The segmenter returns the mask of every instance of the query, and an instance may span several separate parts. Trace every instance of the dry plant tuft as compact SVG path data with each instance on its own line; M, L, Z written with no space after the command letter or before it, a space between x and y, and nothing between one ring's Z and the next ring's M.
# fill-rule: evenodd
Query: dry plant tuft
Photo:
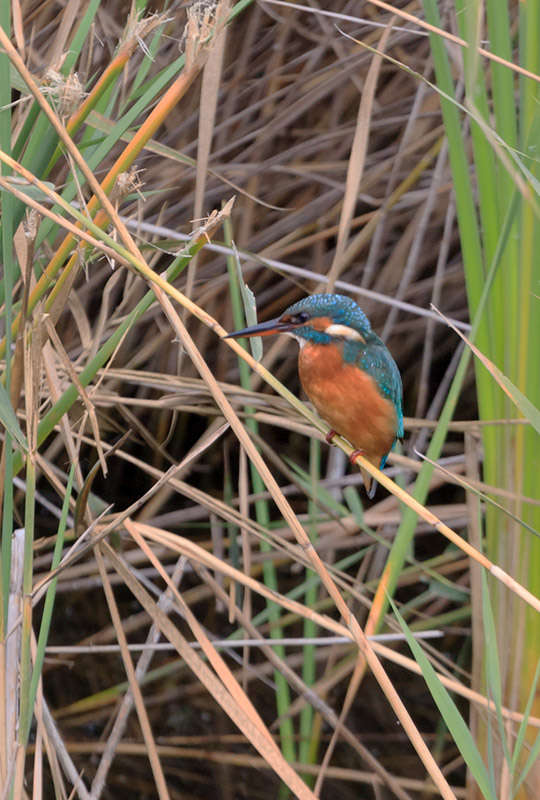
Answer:
M214 0L199 0L187 8L187 22L180 41L180 48L185 52L186 65L188 69L194 65L202 49L207 45L208 39L216 34L219 17L220 4Z
M81 104L86 94L76 72L72 72L66 76L63 75L55 69L51 68L46 73L47 84L42 86L41 90L44 96L49 97L61 120L67 120Z

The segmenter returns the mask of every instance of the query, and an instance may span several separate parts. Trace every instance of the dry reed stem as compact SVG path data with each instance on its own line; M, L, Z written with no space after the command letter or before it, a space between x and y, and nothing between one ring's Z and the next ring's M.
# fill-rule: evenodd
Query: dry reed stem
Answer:
M348 166L336 247L333 259L326 280L326 287L321 287L322 290L333 293L336 279L343 270L345 265L344 258L345 248L349 241L351 225L363 174L365 160L369 138L369 127L378 79L383 61L382 56L376 55L372 60L363 89L359 105L355 131L351 147L351 153ZM395 17L391 17L382 35L379 46L381 53L385 51L392 28L392 24Z
M93 798L99 798L103 792L108 774L126 726L130 712L133 706L133 695L128 691L124 696L117 712L115 720L107 740L107 746L103 753L93 779L91 793ZM135 672L136 682L140 683L146 674L153 655L153 650L160 637L159 627L152 623L146 639L149 649L142 653L138 660ZM160 596L158 602L159 607L166 613L171 613L171 591L167 588ZM176 586L183 575L185 560L182 556L175 566L172 580Z
M496 566L486 557L477 551L421 504L362 456L357 455L355 461L382 485L433 527L488 570L494 576L534 608L540 612L540 600L533 595L504 571ZM136 263L136 267L157 287L163 290L168 297L176 300L217 333L222 336L226 334L222 327L204 311L146 266ZM285 398L292 400L295 407L320 430L328 433L328 426L323 421L318 419L287 391L276 383L275 379L234 340L227 340L226 344L230 347ZM205 364L195 350L191 350L198 369L206 375L215 398L221 397L218 403L223 412L224 406L237 419L232 408ZM184 338L187 333L168 299L154 288L158 300L162 305L170 320L174 319L175 329L189 351ZM279 488L272 478L271 482L275 489L274 498L280 510L287 509L285 516L290 521L289 507L286 501L282 508ZM333 442L350 457L354 450L342 437L335 437ZM235 426L231 425L242 443L249 441L240 422ZM298 527L292 523L291 528L299 533ZM261 458L257 455L257 468Z
M397 8L386 3L381 0L368 0L371 4L412 23L429 32L436 34L461 47L468 49L470 46L468 42L455 35L437 27L402 9ZM516 72L534 80L540 83L540 76L530 71L518 64L515 64L481 47L477 47L476 52L486 58L494 61ZM282 0L266 0L264 1L274 5L281 5L300 10L308 10L308 7ZM309 8L309 11L315 13L325 13L319 9L313 9Z
M19 626L14 627L17 619L21 618L23 605L24 529L19 529L14 532L12 539L9 601L7 612L7 635L0 644L0 674L7 679L1 681L0 696L0 776L5 787L10 785L15 763L15 756L17 745L17 733L19 717L19 670L21 655L21 630Z
M338 724L338 718L334 711L322 700L317 686L308 687L288 664L277 656L271 646L263 642L262 636L250 621L250 615L244 613L237 607L234 614L239 616L239 621L243 628L255 638L261 639L261 650L272 665L284 676L288 684L299 694L300 708L305 703L309 703L321 716L330 725L335 728ZM360 757L382 780L394 793L401 800L410 800L408 795L403 791L398 780L382 766L366 747L362 744L351 730L342 725L340 732L341 736ZM225 592L209 574L206 569L199 570L204 580L212 583L213 592L226 598ZM291 705L288 716L294 713ZM279 718L274 724L274 729L279 722ZM230 582L231 587L235 586L234 582ZM272 643L276 644L275 638ZM245 674L245 664L243 670Z
M185 737L167 737L166 742L156 745L160 757L180 760L193 758L199 761L207 760L219 764L232 764L255 770L268 769L267 764L263 758L244 753L230 752L223 752L216 749L210 750L208 746L202 747L188 746L176 743L177 738L182 741ZM369 772L334 766L328 769L328 777L366 784L377 789L383 782L380 777ZM67 747L68 752L73 754L98 755L104 751L104 742L85 742L69 741ZM427 781L404 777L397 780L404 791L424 792L431 796L438 792L437 788ZM118 755L146 756L144 744L124 742L118 745ZM316 776L318 769L317 765L297 763L290 764L299 771ZM465 798L465 790L459 787L454 787L455 796L460 799ZM204 745L214 745L217 741L213 738L205 737Z
M302 604L271 591L263 584L231 566L225 561L218 559L210 552L191 541L176 534L161 530L147 524L137 523L137 530L152 541L163 545L170 550L227 577L233 582L239 583L261 596L279 603L283 608L296 616L312 620L317 626L337 635L351 637L350 631L342 624L325 615L320 614ZM491 709L491 704L485 697L442 673L438 673L438 677L446 688L484 709ZM372 646L378 655L391 661L416 674L421 675L421 669L414 660L406 657L379 642L372 642ZM519 724L524 720L524 714L502 707L502 716ZM58 576L60 569L64 572L70 567L62 565L57 570L42 578L36 588L45 586L52 578ZM124 515L119 515L119 519L106 527L107 534L123 523ZM531 726L540 728L540 719L532 717L528 720ZM100 539L104 533L100 529Z
M137 525L137 529L141 534L155 542L164 545L173 552L184 556L243 585L261 596L274 601L291 613L312 621L319 627L337 635L352 637L350 630L344 625L301 604L269 589L263 584L233 567L226 562L217 558L210 552L184 537L142 523ZM483 695L470 689L457 681L439 672L438 677L446 688L484 708L489 709L493 706ZM372 647L378 655L398 664L412 672L421 675L421 670L416 661L400 654L378 642L371 642ZM504 707L502 711L504 717L515 722L522 722L524 718L523 714ZM540 718L530 717L530 725L540 728Z
M139 251L126 227L120 219L102 186L97 180L64 126L58 119L52 108L46 101L28 69L6 35L4 30L0 28L0 41L12 63L24 80L34 98L73 160L82 173L94 193L96 201L100 203L114 223L124 244L133 255L140 256Z
M217 383L182 322L174 310L168 298L162 297L161 302L170 321L192 361L203 378L209 385L218 405L270 491L277 506L291 527L299 543L304 550L351 632L362 654L365 658L385 695L435 784L446 799L454 798L454 794L424 742L393 685L383 668L355 618L350 611L303 528L299 524L291 508L281 492L277 483L259 454Z
M214 669L216 673L233 698L263 735L273 744L272 739L260 716L245 693L237 683L231 671L221 655L214 647L206 634L176 588L173 585L168 575L159 561L154 555L138 531L136 526L128 519L125 524L126 529L146 555L168 586L175 598L186 620L207 658L209 663Z
M140 603L147 611L166 637L174 644L179 654L190 667L209 692L277 773L301 800L314 800L313 794L284 759L274 742L261 733L259 728L236 702L220 682L215 677L209 668L189 646L179 631L151 598L108 544L104 542L103 546L113 566L122 577L125 583Z
M103 475L107 476L107 468L103 451L97 418L93 404L88 395L85 389L81 384L54 326L49 318L45 318L45 327L49 338L56 352L70 379L77 388L78 394L85 407L96 443L96 447Z
M127 641L122 625L122 621L111 586L104 559L104 553L109 554L111 549L105 546L103 542L95 546L95 555L112 621L115 629L117 640L120 646L123 661L137 713L153 774L156 788L160 800L169 800L170 796L168 791L167 784L156 746L142 692L137 679L130 652L127 647Z
M536 597L506 572L500 568L451 529L411 496L404 492L390 479L378 470L373 470L378 473L377 480L400 499L421 518L427 522L475 561L486 569L491 575L502 583L535 610L540 612L540 599ZM382 598L385 588L384 574L381 582L380 596L375 598L378 602Z

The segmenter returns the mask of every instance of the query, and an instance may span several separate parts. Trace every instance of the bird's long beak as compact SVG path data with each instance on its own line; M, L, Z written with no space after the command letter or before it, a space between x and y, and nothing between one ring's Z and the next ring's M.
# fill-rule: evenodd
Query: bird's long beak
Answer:
M296 326L288 322L282 322L280 318L276 318L256 325L254 326L239 330L229 334L222 338L246 338L256 336L267 336L279 333L285 333L291 330Z

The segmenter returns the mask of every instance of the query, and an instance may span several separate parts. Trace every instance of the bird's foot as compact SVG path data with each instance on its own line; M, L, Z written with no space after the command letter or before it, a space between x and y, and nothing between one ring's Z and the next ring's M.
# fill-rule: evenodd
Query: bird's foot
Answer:
M356 458L357 456L361 456L365 454L365 451L362 449L357 449L353 451L349 457L350 462L353 466L356 462Z
M325 437L328 444L332 444L334 438L336 434L336 430L330 429L332 430L329 430Z

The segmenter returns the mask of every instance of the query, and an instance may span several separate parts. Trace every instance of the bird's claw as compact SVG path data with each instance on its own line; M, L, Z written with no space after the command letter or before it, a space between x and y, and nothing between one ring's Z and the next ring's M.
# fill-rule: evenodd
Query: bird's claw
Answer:
M332 444L334 438L336 434L336 430L330 429L332 430L329 430L325 437L326 440L328 444Z
M362 449L357 449L353 451L349 457L350 462L353 466L356 462L356 458L357 456L361 456L365 454L365 451Z

